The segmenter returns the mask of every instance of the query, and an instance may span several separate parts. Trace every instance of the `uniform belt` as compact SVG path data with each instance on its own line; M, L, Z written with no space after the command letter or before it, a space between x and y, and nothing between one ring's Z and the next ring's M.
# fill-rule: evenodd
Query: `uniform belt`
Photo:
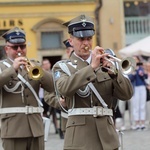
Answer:
M61 110L61 115L62 117L67 119L68 118L68 114L62 111Z
M15 113L22 113L29 114L38 113L42 113L43 112L43 108L41 107L26 106L24 107L12 107L4 108L0 108L0 114L4 114Z
M103 116L113 116L113 114L112 109L105 108L101 107L95 107L91 108L78 108L70 109L68 112L68 116L79 115L93 115L94 117Z

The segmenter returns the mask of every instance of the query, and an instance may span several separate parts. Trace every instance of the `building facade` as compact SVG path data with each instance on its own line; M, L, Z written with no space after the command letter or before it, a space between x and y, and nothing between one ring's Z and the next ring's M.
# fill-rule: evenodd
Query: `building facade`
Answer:
M53 64L64 56L65 52L65 48L63 44L63 41L68 38L67 28L61 24L81 14L86 14L94 18L96 26L96 34L94 37L93 46L97 45L101 46L105 48L110 48L114 50L117 55L118 50L126 45L132 43L129 43L135 34L131 34L133 30L128 31L127 20L132 19L131 9L128 8L133 8L133 4L135 5L133 0L99 0L0 0L0 35L1 35L8 30L13 27L17 26L25 30L27 36L28 52L27 56L30 58L35 58L41 61L44 57L49 58L52 63ZM138 1L138 4L147 4L143 1ZM1 38L0 45L2 46L5 44ZM127 7L128 5L132 6L132 7ZM133 26L130 22L130 26Z
M123 13L119 13L124 9L119 7L122 6L122 0L113 0L113 2L106 0L102 2L102 6L103 7L99 6L101 0L0 0L0 34L2 34L9 29L13 27L18 26L26 31L28 48L28 54L27 54L29 58L35 58L41 61L45 57L47 57L54 63L62 58L65 52L65 48L62 41L69 37L68 36L67 29L61 24L81 14L86 14L96 19L96 10L100 18L97 26L99 31L95 32L101 34L99 35L100 42L99 44L105 48L111 48L115 50L115 51L122 46L121 36L123 36L119 30L123 30L120 24ZM93 45L96 46L96 34L94 37L94 41ZM109 8L112 6L116 7L115 11ZM1 40L1 46L3 43ZM118 14L118 17L115 15Z
M93 0L87 0L85 1L79 0L75 2L75 1L70 2L67 0L60 1L60 0L24 0L1 0L0 3L0 34L1 34L11 28L17 26L25 30L27 37L28 50L28 54L27 54L29 58L35 58L41 60L45 57L49 57L53 63L58 60L60 60L62 56L65 52L65 48L63 44L63 40L65 40L68 36L66 27L63 26L62 23L82 13L85 13L89 15L94 17L93 14L95 7L95 1Z
M125 27L125 41L126 45L129 45L150 35L150 0L125 0L124 3L124 9Z

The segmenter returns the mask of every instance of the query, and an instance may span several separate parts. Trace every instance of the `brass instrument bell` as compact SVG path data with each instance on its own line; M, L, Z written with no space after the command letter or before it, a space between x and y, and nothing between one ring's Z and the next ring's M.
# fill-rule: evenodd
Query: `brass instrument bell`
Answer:
M136 66L136 62L135 61L132 57L128 57L122 60L114 56L116 55L114 54L113 50L109 49L107 49L106 48L105 53L109 53L108 57L112 58L113 60L114 58L114 61L118 62L119 68L123 74L127 74L126 75L131 73L135 70ZM113 68L112 72L116 72L114 70L114 67L116 70L116 66L115 66L113 61L106 57L105 59L107 60L113 64ZM109 67L108 70L110 70ZM106 67L105 68L106 70Z
M26 69L28 73L29 78L35 80L39 80L43 75L43 71L41 67L34 64L30 61L27 59L27 62Z
M29 78L35 80L39 80L43 75L43 71L41 67L34 64L27 58L26 59L27 65L25 67L28 73ZM18 53L18 56L21 56L21 53Z

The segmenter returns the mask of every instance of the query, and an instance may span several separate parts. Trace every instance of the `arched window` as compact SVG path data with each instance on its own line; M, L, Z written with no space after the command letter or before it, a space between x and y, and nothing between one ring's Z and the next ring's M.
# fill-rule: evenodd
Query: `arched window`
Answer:
M64 48L63 42L62 42L64 39L64 37L66 33L67 32L65 27L62 25L63 21L55 19L54 19L50 18L52 19L47 19L42 21L33 27L33 29L36 33L37 37L37 40L38 50L44 51L47 50L51 51L52 50L59 50Z

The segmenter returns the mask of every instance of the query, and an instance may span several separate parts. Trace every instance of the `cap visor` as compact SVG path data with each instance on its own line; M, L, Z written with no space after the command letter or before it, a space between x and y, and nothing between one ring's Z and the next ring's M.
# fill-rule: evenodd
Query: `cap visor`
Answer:
M14 44L20 44L25 43L26 40L22 38L17 38L19 39L11 39L7 41L11 43Z
M74 32L76 31L73 32L73 36L78 37L89 37L94 35L95 34L94 30L81 30L83 31L78 31Z

